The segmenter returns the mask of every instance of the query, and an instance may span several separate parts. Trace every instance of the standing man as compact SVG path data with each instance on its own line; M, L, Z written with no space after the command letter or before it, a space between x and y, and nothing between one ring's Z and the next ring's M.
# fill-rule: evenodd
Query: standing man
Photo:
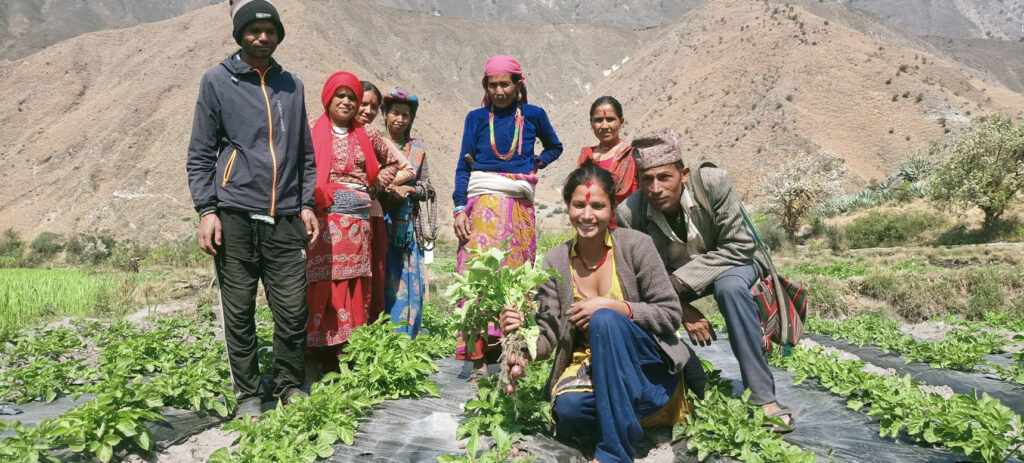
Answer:
M233 37L242 48L205 73L200 84L186 166L192 198L201 217L198 233L198 245L214 258L221 294L226 342L233 382L238 398L237 416L257 417L261 412L261 387L254 316L258 281L262 279L274 320L273 373L277 385L272 395L286 403L302 392L307 317L306 288L306 249L319 232L314 213L315 160L305 107L302 83L270 57L286 34L276 8L267 0L232 0Z
M730 345L738 361L744 386L751 390L750 402L762 407L769 416L779 416L787 425L793 422L791 412L778 406L775 396L775 385L762 344L762 332L757 306L749 291L764 271L755 258L756 246L745 225L739 201L727 172L717 168L702 168L701 177L712 211L705 211L696 200L690 169L683 164L677 132L666 129L635 139L632 144L640 189L616 208L616 220L620 226L636 229L651 235L682 303L684 326L692 343L705 346L717 338L707 319L689 303L712 293L726 322Z

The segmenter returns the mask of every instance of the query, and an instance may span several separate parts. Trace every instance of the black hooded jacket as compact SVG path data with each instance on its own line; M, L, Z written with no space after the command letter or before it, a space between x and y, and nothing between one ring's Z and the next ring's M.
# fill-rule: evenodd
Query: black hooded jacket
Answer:
M302 208L314 209L315 159L304 99L304 89L301 81L286 71L273 59L264 76L240 59L240 52L236 52L206 72L201 80L186 164L191 195L197 211L203 213L219 209L231 209L275 216L298 214Z

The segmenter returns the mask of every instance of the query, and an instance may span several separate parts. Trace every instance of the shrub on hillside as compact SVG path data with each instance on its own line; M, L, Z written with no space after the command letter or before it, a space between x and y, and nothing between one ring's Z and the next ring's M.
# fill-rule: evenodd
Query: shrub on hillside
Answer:
M109 236L103 233L94 235L80 235L73 238L68 241L65 247L66 252L70 260L74 259L77 263L93 265L101 263L110 257L116 244L116 240Z
M872 211L867 216L856 219L849 225L845 226L844 232L851 248L863 248L901 245L914 240L922 233L928 230L944 226L946 223L945 218L934 214L922 213L897 214Z
M942 150L944 158L940 167L930 181L927 189L928 197L941 209L951 208L960 210L977 207L985 213L983 228L990 229L1017 197L1018 192L1024 187L1024 121L1015 128L1009 119L997 115L978 118L951 144Z
M812 208L841 194L841 181L847 171L843 159L828 151L820 151L816 153L804 153L791 157L768 173L763 181L759 192L767 199L768 210L779 218L782 228L788 236L793 237L799 228L799 222Z
M53 256L64 249L64 239L60 234L49 232L43 232L36 236L31 243L29 247L31 252L42 258L49 258Z
M208 264L208 256L198 247L196 235L186 240L175 243L160 245L150 248L146 254L141 264L144 268L157 265L176 267L193 267Z
M844 234L841 228L835 225L828 225L825 230L828 241L829 247L835 254L846 250L846 242Z
M17 233L12 229L9 228L0 235L0 258L7 260L17 261L21 257L23 250L23 243Z
M755 219L755 226L760 237L766 246L773 252L780 250L788 241L779 221L774 218L763 218L759 219Z

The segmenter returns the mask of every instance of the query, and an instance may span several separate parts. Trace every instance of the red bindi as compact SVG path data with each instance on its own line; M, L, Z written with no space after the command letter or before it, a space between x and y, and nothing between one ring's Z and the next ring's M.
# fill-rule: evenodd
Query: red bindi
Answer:
M602 115L605 117L607 117L607 110L605 109L602 110Z
M589 202L591 197L590 189L592 186L592 181L588 180L585 185L586 189L588 190L585 196L585 200Z

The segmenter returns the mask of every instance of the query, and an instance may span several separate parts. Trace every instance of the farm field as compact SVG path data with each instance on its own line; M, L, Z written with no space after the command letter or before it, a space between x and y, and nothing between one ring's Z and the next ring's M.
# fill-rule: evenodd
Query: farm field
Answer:
M456 378L462 366L451 358L455 346L450 306L442 297L451 280L455 262L443 250L430 268L432 302L424 317L426 334L411 342L382 323L359 328L345 357L352 366L316 385L309 398L283 409L268 401L260 421L252 426L229 420L234 404L219 325L205 309L126 320L75 317L80 313L96 315L95 307L114 302L123 279L146 276L76 270L3 269L0 276L7 288L32 282L37 290L6 291L5 313L43 313L51 323L14 325L0 355L0 397L5 411L23 410L21 415L0 415L0 461L67 461L71 456L88 461L365 461L368 455L399 455L412 461L588 461L589 455L551 439L550 405L540 397L549 364L530 364L514 398L499 390L495 377L472 384ZM771 357L780 400L797 413L795 432L781 436L761 431L768 418L745 402L738 371L721 324L719 340L710 347L695 347L711 376L706 398L696 401L695 418L672 429L652 429L638 450L638 461L788 461L998 462L1024 459L1024 353L1024 303L1023 299L1024 247L1009 245L867 249L835 253L802 247L782 252L776 261L784 274L811 288L812 312L805 341L789 357ZM268 372L272 361L270 312L264 307L257 312L261 367ZM698 308L715 315L713 302L701 301ZM201 441L213 432L219 437L203 446ZM53 299L41 301L39 288Z

